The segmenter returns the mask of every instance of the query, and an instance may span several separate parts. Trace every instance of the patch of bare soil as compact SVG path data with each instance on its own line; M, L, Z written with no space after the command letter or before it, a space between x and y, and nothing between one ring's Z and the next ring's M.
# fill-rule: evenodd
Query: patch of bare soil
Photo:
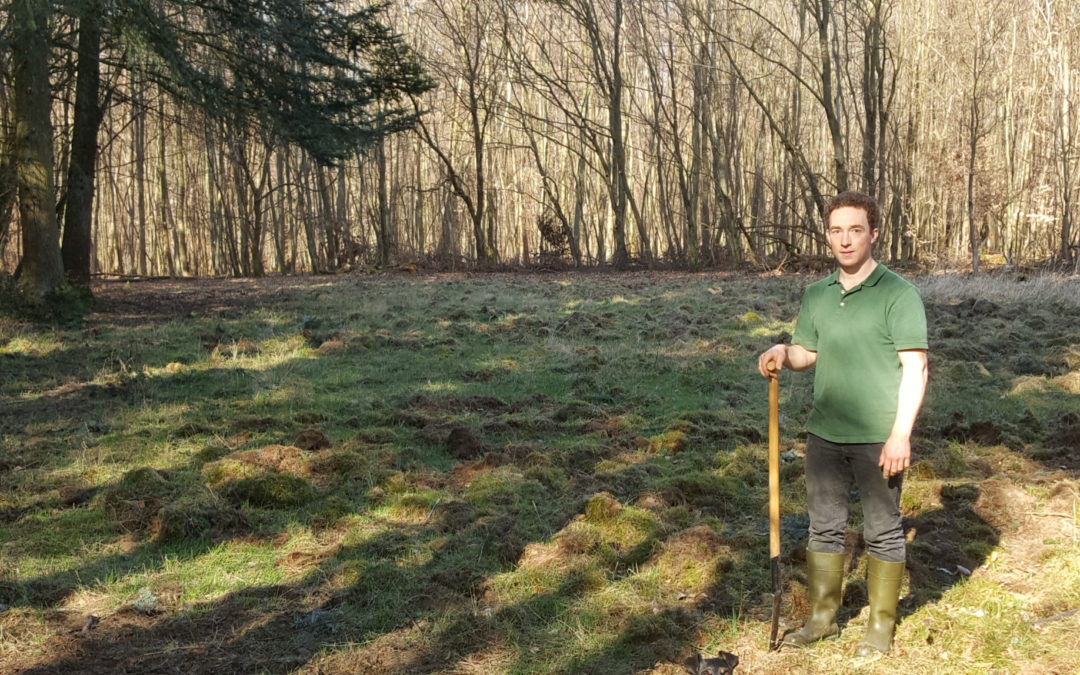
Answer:
M488 473L494 468L506 464L510 459L502 453L494 452L488 452L482 459L457 465L453 470L451 475L450 484L459 489L465 488L477 477ZM454 452L452 446L451 450L455 457L463 458ZM475 456L475 452L471 452L468 456Z
M228 279L188 278L141 280L108 280L95 282L90 286L94 296L94 312L87 318L91 322L106 322L121 325L143 325L196 316L236 317L258 307L310 290L311 286L326 282L318 277L267 277L259 279Z
M321 655L301 672L318 673L402 673L417 660L418 656L424 653L429 645L430 637L423 624L417 624L385 633L361 648Z

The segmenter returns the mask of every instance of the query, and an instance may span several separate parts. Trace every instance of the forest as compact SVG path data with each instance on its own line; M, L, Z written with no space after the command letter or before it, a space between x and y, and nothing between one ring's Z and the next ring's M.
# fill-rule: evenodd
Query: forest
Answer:
M1080 660L1080 120L1080 3L1069 0L403 0L20 0L0 3L0 673L51 675L135 673L669 675L729 673L1038 675L1074 672ZM876 249L864 223L842 223L866 263L883 262L916 286L926 312L928 383L909 413L899 509L905 560L892 582L895 635L888 654L859 644L877 624L874 551L859 498L844 529L835 639L773 649L814 615L821 593L810 572L806 424L815 404L815 378L791 361L767 384L757 358L792 340L806 287L834 265L822 230L826 203L842 190L865 191L882 205Z
M879 259L974 271L989 265L1055 264L1075 271L1080 160L1080 7L1068 0L921 2L914 0L597 1L414 0L373 5L343 1L97 0L34 0L5 6L0 91L0 262L38 291L96 276L247 276L415 265L444 269L499 265L779 268L825 252L819 219L827 197L850 187L877 197L884 209Z

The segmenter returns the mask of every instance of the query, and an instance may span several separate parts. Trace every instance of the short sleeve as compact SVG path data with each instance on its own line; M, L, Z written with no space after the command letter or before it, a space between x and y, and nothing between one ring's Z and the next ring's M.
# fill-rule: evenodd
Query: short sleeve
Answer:
M888 328L896 351L918 349L928 349L927 326L924 307L921 296L916 288L912 286L900 293L889 308L887 318Z
M791 342L811 351L817 351L818 341L818 336L814 320L814 305L811 294L811 289L807 288L804 292L796 322L795 330Z

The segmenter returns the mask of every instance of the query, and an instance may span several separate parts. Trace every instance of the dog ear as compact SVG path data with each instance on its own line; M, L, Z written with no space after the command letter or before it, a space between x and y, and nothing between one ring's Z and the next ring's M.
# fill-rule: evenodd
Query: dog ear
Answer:
M733 671L739 662L738 656L732 653L722 651L718 653L718 658L723 660L729 672Z

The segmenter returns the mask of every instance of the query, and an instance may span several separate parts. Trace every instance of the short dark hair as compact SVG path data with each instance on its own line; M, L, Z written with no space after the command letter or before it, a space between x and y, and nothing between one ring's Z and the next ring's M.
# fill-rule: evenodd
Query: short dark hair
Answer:
M871 231L877 229L880 218L880 208L875 199L863 193L856 191L844 191L835 196L828 202L825 212L825 225L828 226L832 212L839 208L848 207L858 208L864 210L867 216L867 222Z

